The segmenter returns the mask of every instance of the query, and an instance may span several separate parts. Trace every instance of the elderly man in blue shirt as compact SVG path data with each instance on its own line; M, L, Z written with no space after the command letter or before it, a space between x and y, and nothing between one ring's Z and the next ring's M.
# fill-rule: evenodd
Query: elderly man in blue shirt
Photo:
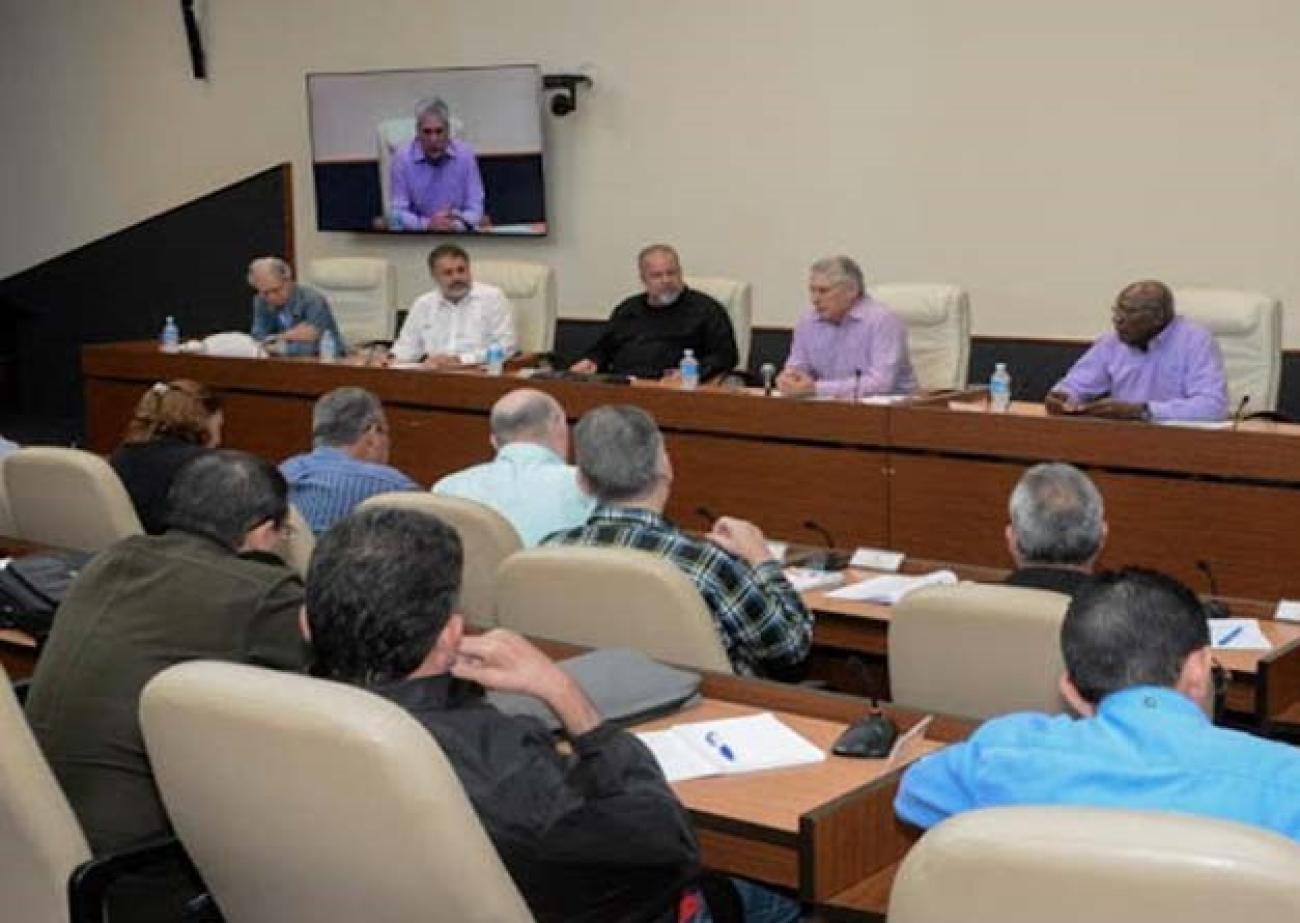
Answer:
M927 828L962 810L1007 805L1070 805L1168 811L1245 822L1300 840L1300 750L1213 725L1207 716L1214 688L1209 628L1203 606L1192 592L1172 578L1137 568L1093 576L1075 595L1062 625L1061 642L1067 673L1061 680L1062 695L1082 718L1026 713L996 718L981 726L967 742L948 746L908 769L895 800L896 813L906 821Z
M579 487L576 468L566 462L569 451L569 428L563 408L553 397L534 389L517 389L503 396L493 406L490 417L491 442L496 451L494 460L448 475L433 485L432 492L467 499L487 505L503 515L517 530L525 547L533 547L549 534L583 525L594 507L595 499Z
M295 281L291 266L280 257L266 256L254 260L249 264L247 282L257 293L253 301L252 338L263 344L269 351L287 355L314 355L318 353L320 341L327 331L333 336L336 349L342 354L346 347L327 300L321 292Z

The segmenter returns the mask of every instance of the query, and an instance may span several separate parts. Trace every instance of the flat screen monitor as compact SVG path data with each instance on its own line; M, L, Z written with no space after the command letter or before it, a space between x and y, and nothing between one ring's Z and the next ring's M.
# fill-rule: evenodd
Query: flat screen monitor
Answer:
M327 231L520 235L545 235L547 230L544 190L541 75L536 65L308 74L307 87L318 230Z

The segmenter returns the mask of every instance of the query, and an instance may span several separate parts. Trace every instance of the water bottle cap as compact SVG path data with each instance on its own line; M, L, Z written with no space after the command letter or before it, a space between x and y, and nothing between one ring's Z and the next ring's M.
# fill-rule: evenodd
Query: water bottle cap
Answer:
M684 350L684 355L689 356L694 356L693 349L688 348Z
M997 362L995 365L995 371L1006 371L1006 362Z

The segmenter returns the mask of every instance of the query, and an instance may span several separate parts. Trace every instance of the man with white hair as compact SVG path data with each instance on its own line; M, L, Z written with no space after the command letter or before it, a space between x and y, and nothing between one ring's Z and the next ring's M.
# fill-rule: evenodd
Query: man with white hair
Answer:
M917 382L909 356L906 326L893 311L867 294L862 270L852 258L840 255L819 260L810 268L809 285L811 307L794 329L790 355L776 382L784 395L854 399L873 394L908 394L916 390Z
M391 162L390 227L394 230L424 230L444 232L472 231L478 228L484 217L484 189L474 150L466 142L452 138L452 121L448 105L439 97L419 101L415 112L416 135L410 144L395 153Z
M433 485L433 493L473 500L497 510L514 526L526 548L534 546L551 533L576 527L585 523L596 501L578 486L577 469L566 461L569 451L569 428L563 408L552 396L534 389L515 389L494 403L490 416L491 443L496 451L495 459L448 475Z
M253 319L251 335L270 351L288 355L315 355L319 350L319 342L326 331L331 333L340 352L345 349L344 341L333 316L329 303L322 293L310 287L295 282L292 267L280 257L264 256L253 260L248 266L247 282L257 293L253 300Z
M1007 545L1017 568L1006 579L1006 584L1054 591L1072 596L1093 569L1108 532L1101 495L1090 479L1074 466L1062 463L1047 463L1033 466L1025 472L1012 492L1009 502L1009 522L1005 531Z

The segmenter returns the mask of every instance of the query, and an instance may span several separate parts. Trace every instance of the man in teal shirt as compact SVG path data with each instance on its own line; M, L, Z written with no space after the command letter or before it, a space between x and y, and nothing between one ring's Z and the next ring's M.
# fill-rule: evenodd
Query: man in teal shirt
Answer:
M432 487L434 493L472 500L487 505L503 515L517 530L525 547L533 547L550 533L584 525L596 501L578 486L576 469L565 461L569 451L569 428L563 409L553 397L534 389L517 389L498 399L490 414L491 443L497 452L494 460L446 476Z
M962 810L1005 805L1070 805L1170 811L1244 822L1300 840L1300 749L1214 726L1206 715L1213 690L1210 633L1204 609L1194 594L1174 579L1148 571L1132 569L1092 577L1076 592L1061 629L1062 648L1067 671L1061 682L1061 693L1082 718L1025 713L996 718L983 725L968 741L947 747L908 769L895 800L896 813L906 821L927 828Z

